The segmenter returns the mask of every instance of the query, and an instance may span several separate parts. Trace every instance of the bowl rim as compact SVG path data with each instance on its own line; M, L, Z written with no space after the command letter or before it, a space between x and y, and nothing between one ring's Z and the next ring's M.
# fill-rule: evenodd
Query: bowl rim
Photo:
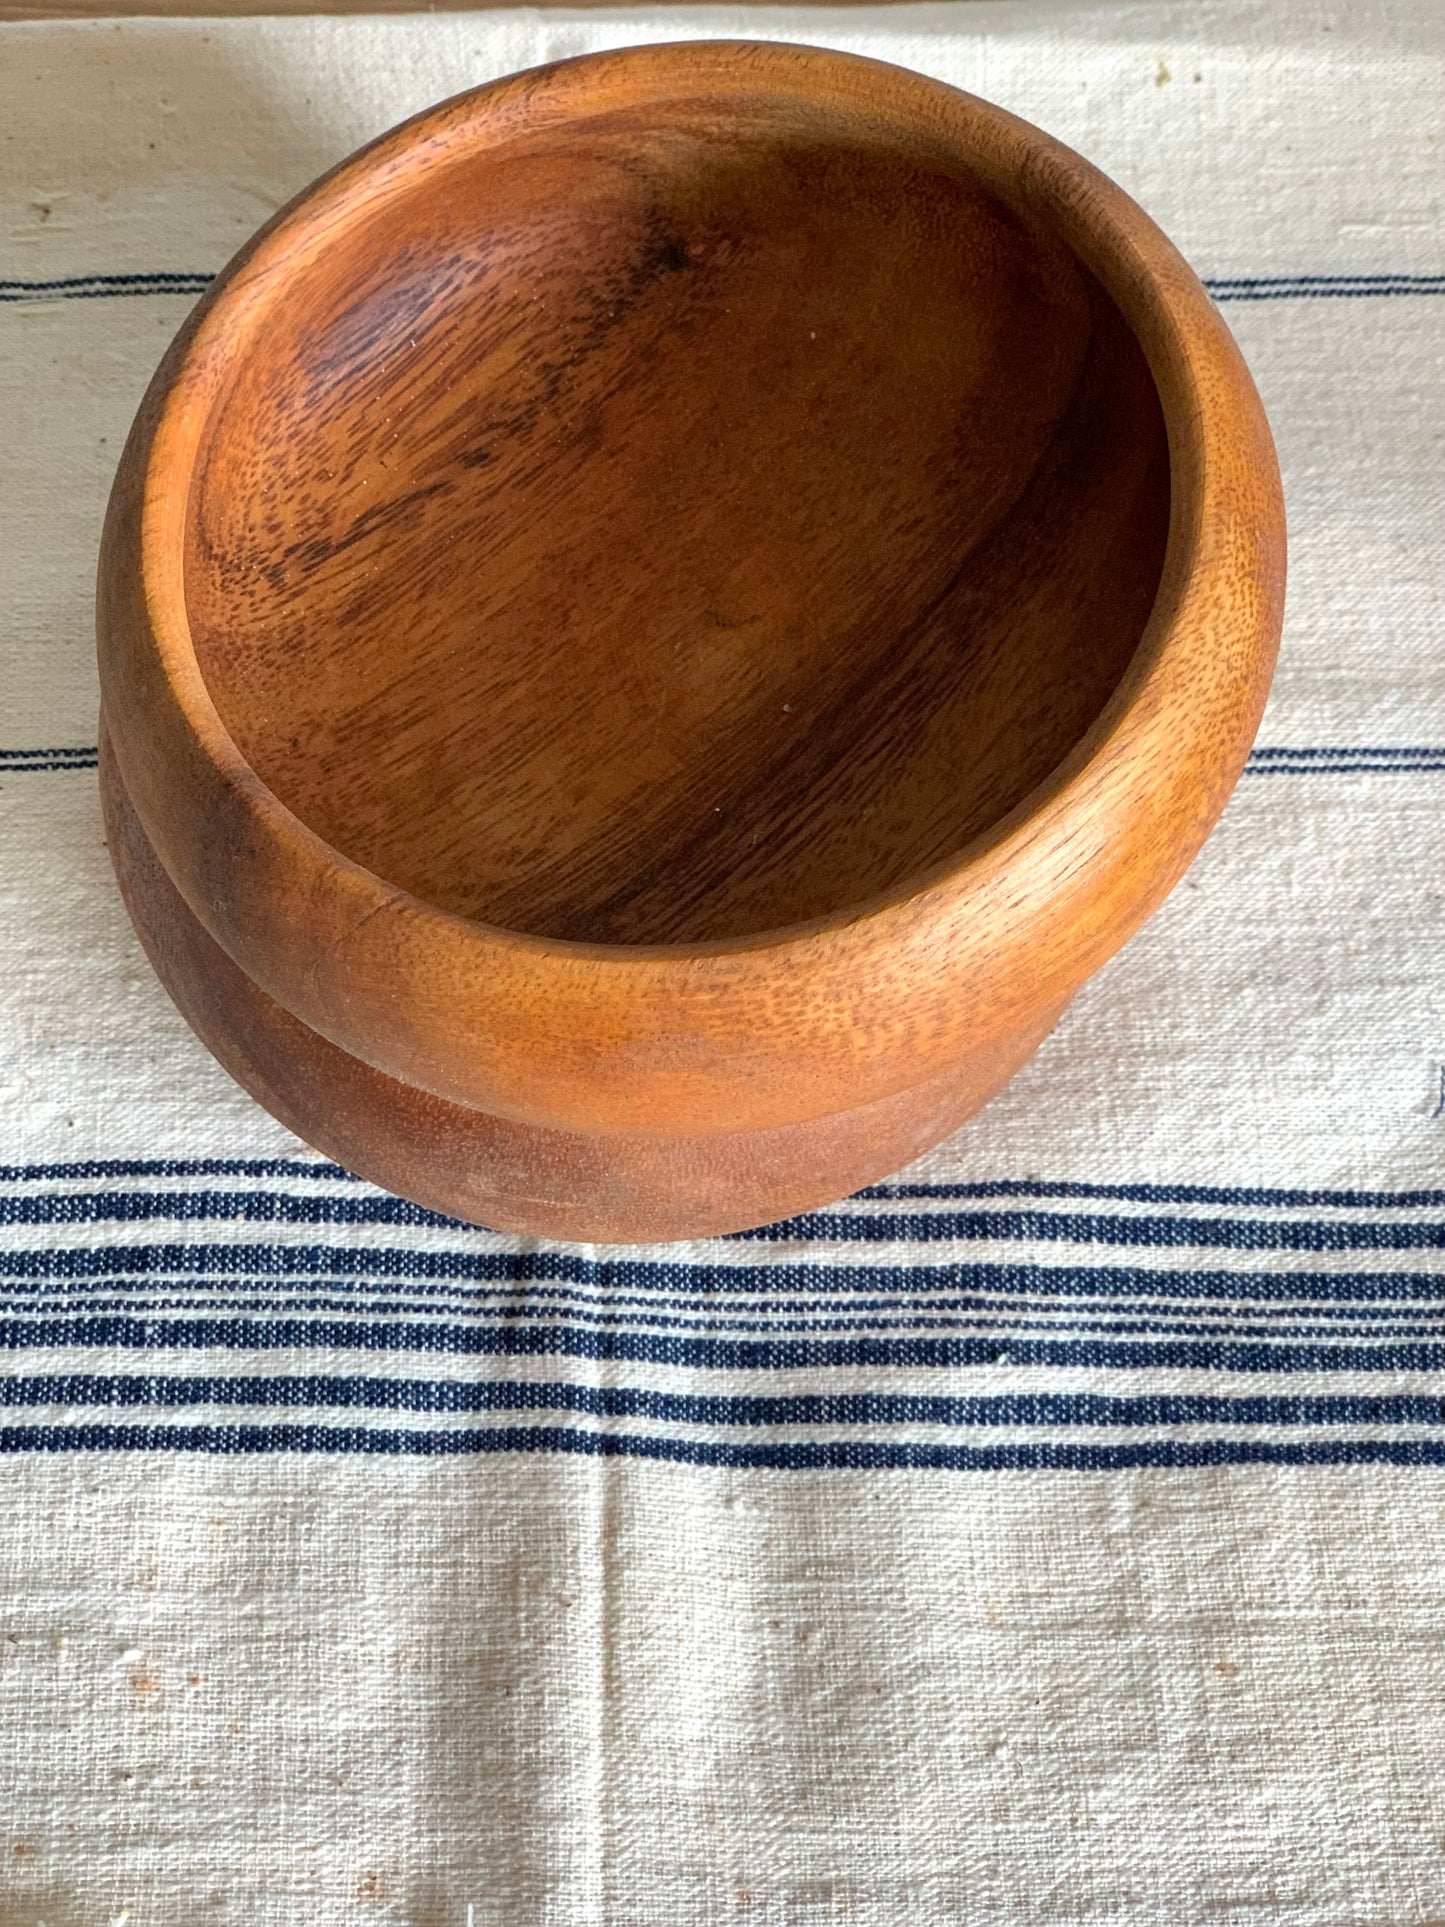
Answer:
M310 904L332 897L325 952L241 927L236 893L216 890L199 825L162 821L167 812L124 728L113 731L119 767L168 871L221 945L297 1015L369 1061L462 1102L496 1098L485 1077L449 1075L434 1045L409 1034L375 1057L364 1010L379 958L414 987L440 951L456 973L564 977L583 1000L656 990L670 970L695 1013L721 990L755 1004L781 976L841 981L979 920L1012 915L1019 941L1050 937L1065 953L1031 1000L1075 987L1149 913L1188 864L1232 789L1254 736L1276 646L1283 563L1282 505L1269 430L1247 370L1209 295L1167 239L1122 189L1061 143L1001 108L907 69L860 56L779 41L703 40L636 46L595 53L486 83L425 110L364 147L282 209L217 278L156 378L154 408L139 445L138 577L150 647L171 707L167 756L204 780L248 835L252 873L285 874ZM876 895L820 917L763 931L678 944L609 944L542 936L445 911L370 871L303 824L247 763L215 707L191 642L183 571L189 489L209 406L285 275L322 253L344 222L415 189L426 171L584 115L728 93L830 103L960 156L1004 200L1043 216L1100 282L1140 344L1160 401L1168 440L1171 502L1165 553L1152 609L1125 671L1096 720L1048 775L1007 813L956 852ZM1078 878L1087 868L1111 908L1110 934L1068 927L1092 924ZM998 994L989 1030L1017 1021L1020 999ZM1223 669L1214 648L1223 624L1238 640ZM101 665L108 714L117 677L107 673L104 616ZM688 1029L676 1011L663 1028Z

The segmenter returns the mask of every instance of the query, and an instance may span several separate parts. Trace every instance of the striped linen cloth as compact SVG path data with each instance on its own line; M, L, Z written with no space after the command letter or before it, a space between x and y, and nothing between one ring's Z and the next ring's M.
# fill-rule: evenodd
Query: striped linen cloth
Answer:
M981 0L969 6L0 25L0 1402L0 1924L504 1924L1257 1922L1422 1927L1445 1916L1445 512L1441 492L1445 19L1435 2ZM897 1179L809 1217L736 1238L637 1251L543 1244L445 1222L318 1160L228 1082L169 1006L128 927L109 874L97 807L91 587L101 511L120 442L153 365L207 279L273 207L365 137L483 77L603 45L721 33L807 39L893 58L1001 101L1081 148L1145 203L1209 280L1257 375L1279 442L1292 526L1290 609L1276 690L1250 767L1208 849L1152 924L1089 986L1033 1063L978 1120Z

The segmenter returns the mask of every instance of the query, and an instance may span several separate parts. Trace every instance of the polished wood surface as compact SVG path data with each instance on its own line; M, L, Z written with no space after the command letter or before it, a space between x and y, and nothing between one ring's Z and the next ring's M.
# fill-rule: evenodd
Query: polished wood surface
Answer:
M241 1078L314 1142L335 1146L339 1054L378 1075L371 1161L364 1131L346 1161L453 1210L566 1236L664 1236L761 1220L886 1172L977 1105L1178 877L1221 807L1252 740L1278 639L1284 539L1273 453L1250 379L1203 290L1142 213L1076 156L999 110L881 64L779 44L713 43L601 54L478 89L390 135L283 211L204 302L156 378L118 474L101 569L100 640L114 789L176 894L127 886L139 923L188 915L250 990L219 1019L162 964L186 1013ZM477 1171L503 1120L546 1161L562 1139L592 1139L590 1155L549 1163L550 1216L455 1173L474 1116ZM243 1068L260 1035L293 1022L315 1037L301 1107ZM428 1165L431 1189L381 1141L414 1092L444 1106Z
M1132 656L1160 578L1170 493L1162 414L1136 342L1066 248L939 161L930 167L829 111L775 113L731 102L642 103L453 167L435 188L383 204L268 303L264 353L249 357L216 407L194 475L185 567L191 638L212 700L241 753L274 794L327 843L428 903L511 930L605 944L725 939L839 913L954 855L1025 796L1084 735Z

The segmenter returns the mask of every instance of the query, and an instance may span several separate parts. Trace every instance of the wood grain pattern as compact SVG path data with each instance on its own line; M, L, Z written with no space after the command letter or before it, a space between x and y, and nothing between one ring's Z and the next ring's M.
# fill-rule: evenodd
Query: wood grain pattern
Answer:
M591 1138L568 1208L542 1220L500 1198L498 1222L568 1234L660 1236L755 1221L863 1180L849 1118L882 1104L871 1177L942 1133L1029 1051L1080 982L1142 921L1189 862L1238 774L1258 720L1279 633L1284 534L1273 450L1250 379L1201 286L1136 206L1077 157L998 109L882 64L791 46L710 42L593 56L478 89L389 135L282 211L203 303L153 383L117 478L100 574L101 677L120 793L179 896L148 892L138 921L188 912L259 999L200 1016L194 988L177 999L234 1069L277 1012L316 1036L309 1110L261 1094L319 1144L341 1053L381 1076L376 1105L438 1100L453 1143ZM348 1159L418 1196L377 1128ZM435 1148L453 1209L493 1196Z

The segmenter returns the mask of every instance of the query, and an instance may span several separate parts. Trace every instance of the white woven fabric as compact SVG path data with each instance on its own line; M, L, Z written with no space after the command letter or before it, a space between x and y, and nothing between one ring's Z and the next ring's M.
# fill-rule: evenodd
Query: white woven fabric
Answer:
M1445 980L1442 384L1445 17L1435 0L1094 4L982 0L970 6L0 25L0 1400L0 1926L606 1923L1257 1922L1422 1927L1445 1916ZM760 1236L634 1253L539 1245L435 1221L319 1163L229 1083L170 1008L131 935L110 878L95 803L91 590L100 515L118 447L151 369L204 280L278 203L362 140L430 101L509 68L623 42L721 34L803 38L896 59L1003 102L1087 153L1144 202L1213 285L1257 375L1279 442L1292 524L1291 595L1280 673L1257 755L1204 857L1001 1099L892 1187Z

